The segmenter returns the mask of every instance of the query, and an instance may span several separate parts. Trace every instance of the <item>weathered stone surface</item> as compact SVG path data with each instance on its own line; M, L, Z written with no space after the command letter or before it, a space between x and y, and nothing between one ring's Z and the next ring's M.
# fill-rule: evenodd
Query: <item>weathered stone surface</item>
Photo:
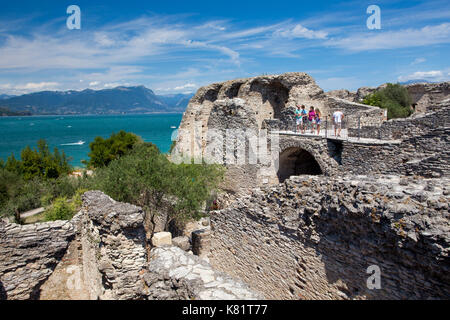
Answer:
M27 299L39 299L40 293L40 287L51 274L60 260L64 255L69 245L70 241L74 238L75 232L74 226L69 221L59 221L35 224L33 225L23 225L11 224L0 221L0 299L20 300Z
M172 243L172 236L170 232L157 232L159 233L155 233L152 238L152 245L155 247L159 247L165 245L171 245Z
M177 247L185 251L189 251L191 248L189 237L185 236L180 236L172 239L172 244Z
M448 179L424 179L409 177L387 176L382 177L358 176L334 177L305 176L290 178L278 186L252 190L251 194L235 201L229 208L212 213L211 220L212 231L210 260L213 267L238 277L270 299L425 299L433 298L444 299L450 297L450 265L448 256L450 251L450 227L448 210L450 185ZM381 290L371 290L367 288L367 267L377 265L381 270Z
M247 146L249 142L245 135L254 133L260 134L260 129L275 130L292 130L295 123L294 118L295 107L301 103L308 107L313 106L321 110L323 117L329 116L337 109L343 110L345 114L352 114L356 118L359 114L363 123L381 124L384 114L381 109L338 98L325 94L312 77L305 73L297 73L293 72L279 75L263 76L245 79L240 79L214 84L201 88L191 100L181 122L176 145L171 155L172 159L200 158L213 159L220 163L226 164L227 170L224 181L221 186L224 190L235 192L254 187L263 183L277 183L276 175L271 167L259 161L257 166L248 162L244 164L236 163L236 155L226 156L226 148L228 144L223 143L223 150L217 152L217 157L210 155L211 141L216 142L221 138L225 137L226 130L235 129L242 131L231 145Z
M211 246L211 234L210 229L199 229L201 230L197 230L192 233L192 250L194 254L199 256L201 257L205 257L209 254Z
M342 171L358 174L366 174L370 172L374 174L393 174L416 175L428 177L442 177L450 175L450 101L440 105L437 111L409 118L392 120L385 122L380 126L363 127L360 131L361 138L399 139L399 141L385 144L362 144L351 142L344 142L341 154Z
M342 99L350 101L356 101L357 96L356 92L351 92L348 90L344 89L340 89L338 90L334 90L326 92L326 93L328 96Z
M77 217L77 227L82 244L84 280L88 285L90 293L90 299L139 299L141 295L141 286L143 285L140 274L141 270L145 269L147 261L146 244L146 238L144 226L144 213L140 207L115 201L100 191L88 191L83 196L83 206Z
M410 84L405 86L407 89L415 105L416 112L424 113L430 111L434 106L443 101L450 98L450 82L443 82L441 83L420 83Z
M177 247L166 246L166 247L155 248L151 250L148 272L144 274L144 280L147 286L143 293L151 300L237 300L246 300L263 299L262 295L251 289L246 285L240 281L234 279L221 272L214 271L208 263L191 254L185 252Z

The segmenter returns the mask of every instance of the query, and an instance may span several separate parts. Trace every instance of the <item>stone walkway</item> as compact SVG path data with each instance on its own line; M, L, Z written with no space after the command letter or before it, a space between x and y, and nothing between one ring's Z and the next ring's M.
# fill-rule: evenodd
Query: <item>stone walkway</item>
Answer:
M213 270L210 264L198 257L184 251L177 247L171 246L166 246L152 249L151 254L151 259L149 265L149 271L144 277L146 283L148 287L148 293L151 299L188 299L211 300L254 300L265 299L262 295L251 289L241 281L232 278L224 273Z
M300 133L292 131L271 131L280 135L297 136L303 137L320 138L329 139L333 140L348 141L353 143L374 144L397 144L401 143L401 140L387 140L367 138L348 137L347 129L342 129L341 137L335 136L333 130L328 130L326 137L325 134L325 130L321 130L319 135L310 133L311 132Z

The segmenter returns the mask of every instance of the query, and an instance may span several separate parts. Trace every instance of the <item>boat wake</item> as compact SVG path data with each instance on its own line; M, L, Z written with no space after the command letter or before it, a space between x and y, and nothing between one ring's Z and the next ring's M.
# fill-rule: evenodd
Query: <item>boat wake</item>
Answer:
M80 141L73 143L61 144L61 146L71 146L80 145L84 145L85 143L85 141L80 140Z

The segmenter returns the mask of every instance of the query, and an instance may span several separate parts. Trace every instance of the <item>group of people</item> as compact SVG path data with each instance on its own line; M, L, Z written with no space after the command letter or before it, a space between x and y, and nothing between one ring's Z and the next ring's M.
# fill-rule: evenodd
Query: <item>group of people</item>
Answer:
M318 135L320 134L321 118L321 113L319 109L312 106L307 112L304 105L298 105L295 112L296 124L296 132L306 133L307 127L309 127L312 135L316 131ZM334 130L335 136L340 137L341 133L342 125L342 121L344 118L344 114L339 110L334 112L332 117L333 119Z
M304 134L309 126L312 134L317 130L317 134L321 133L320 132L321 117L321 113L319 109L311 106L309 112L307 112L304 105L298 106L295 112L296 124L296 132L300 132Z

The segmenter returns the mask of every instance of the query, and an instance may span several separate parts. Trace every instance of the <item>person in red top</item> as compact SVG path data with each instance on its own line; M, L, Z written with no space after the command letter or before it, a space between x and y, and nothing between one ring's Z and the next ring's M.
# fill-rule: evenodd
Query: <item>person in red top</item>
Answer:
M315 132L315 128L316 116L315 111L313 106L311 106L308 115L308 119L311 126L311 133L314 134Z

